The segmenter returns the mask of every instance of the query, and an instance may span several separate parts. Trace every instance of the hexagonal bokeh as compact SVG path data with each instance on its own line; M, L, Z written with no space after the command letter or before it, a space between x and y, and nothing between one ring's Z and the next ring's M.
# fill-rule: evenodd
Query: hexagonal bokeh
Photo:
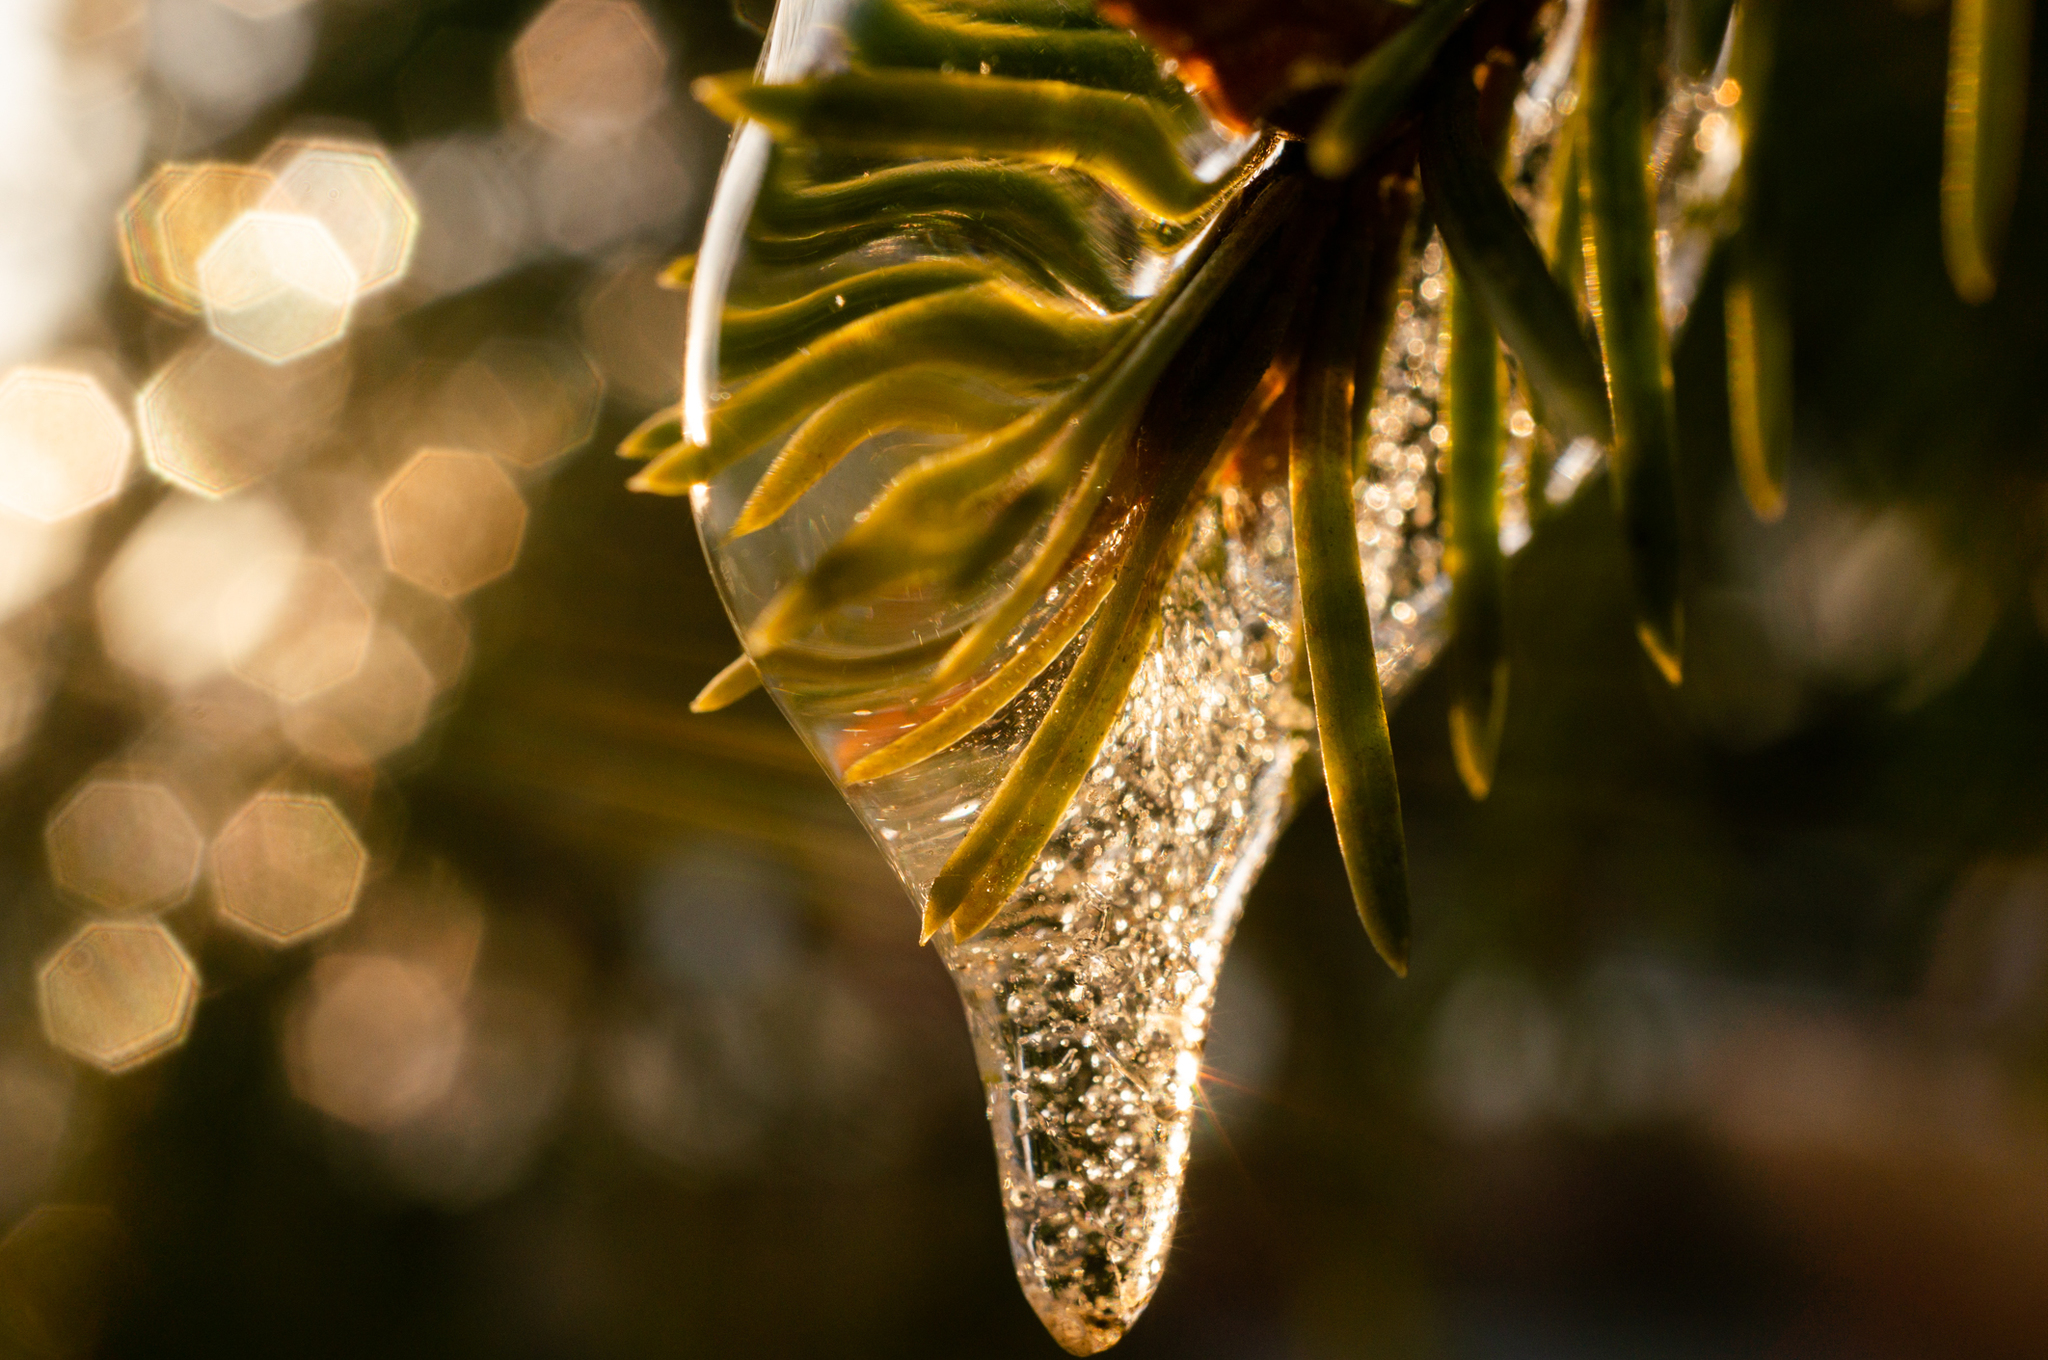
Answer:
M197 294L181 287L172 270L163 209L167 200L193 178L195 166L169 161L158 166L129 197L121 210L119 242L125 272L131 286L153 300L182 311L197 310Z
M277 183L263 205L270 210L313 217L325 224L355 270L359 297L397 283L409 265L421 221L415 198L385 150L374 143L331 140L287 139L272 147L265 159L274 167Z
M389 1129L423 1113L446 1093L456 1077L466 1031L461 1007L434 969L422 962L377 954L332 954L317 961L310 988L287 1021L285 1040L287 1077L297 1096L336 1119L370 1129Z
M290 945L341 923L353 910L367 866L367 853L345 816L326 798L278 792L260 793L234 815L216 838L209 862L219 915L227 922L273 945Z
M121 779L96 779L87 783L53 815L44 832L52 877L60 887L107 912L132 912L165 908L183 901L192 891L204 850L204 840L177 794L160 783Z
M574 347L498 337L487 341L449 376L433 405L433 437L459 447L480 449L520 467L535 467L568 453L588 440L594 427L604 384L585 355Z
M287 703L297 703L346 680L362 666L374 627L373 611L340 567L328 559L313 558L298 563L288 593L269 635L253 651L235 659L231 667L238 675Z
M584 342L610 390L649 407L671 404L679 397L683 341L688 294L658 287L659 264L650 257L625 261L607 273L582 297L579 310Z
M431 297L471 288L511 268L531 250L528 171L521 148L510 138L460 133L408 145L401 154L406 175L422 206L420 239L408 273L412 288Z
M126 479L134 440L126 418L98 382L85 373L61 369L23 366L12 369L0 383L0 507L42 523L54 523L79 514L116 496Z
M272 175L262 169L218 163L163 164L130 196L121 213L120 243L127 275L132 286L156 302L177 311L196 314L204 309L198 262L225 228L243 213L257 206L275 185Z
M529 174L530 222L538 239L561 251L597 259L615 257L626 243L673 237L705 178L696 141L666 114L629 133L599 143L551 138L535 149Z
M328 765L350 769L366 767L415 741L423 731L437 687L435 677L405 637L389 626L377 627L361 666L350 678L285 711L282 724L287 737L301 752Z
M486 455L461 450L423 449L393 477L377 497L377 523L387 563L394 573L434 593L450 597L465 595L511 570L522 545L528 508L505 468Z
M90 542L90 517L76 517L52 525L0 510L0 623L6 622L71 578Z
M144 385L136 400L145 461L154 473L180 488L208 498L228 496L312 452L333 427L347 394L350 374L345 351L333 350L281 367L206 336L182 349Z
M615 136L642 123L666 101L667 52L644 11L630 0L555 0L530 22L512 48L511 63L521 109L532 122L557 136L579 141Z
M45 700L48 678L41 658L0 633L0 766L4 766L34 728Z
M94 922L82 928L42 968L38 981L42 1021L49 1042L79 1059L110 1072L126 1071L181 1044L188 1031L198 996L199 975L191 959L161 922Z
M360 282L353 264L326 224L308 215L257 210L244 213L225 229L199 260L199 277L209 328L222 340L268 362L281 365L340 340L345 333Z
M287 602L304 539L293 516L258 492L208 502L183 496L168 497L130 533L98 580L96 605L101 636L109 656L135 672L173 687L185 688L220 672L257 649L272 633Z

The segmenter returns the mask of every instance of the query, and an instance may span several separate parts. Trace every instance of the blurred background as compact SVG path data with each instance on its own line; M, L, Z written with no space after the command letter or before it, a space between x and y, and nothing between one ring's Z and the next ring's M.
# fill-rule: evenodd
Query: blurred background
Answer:
M750 64L759 40L715 0L3 0L0 24L0 1353L45 1356L1053 1356L1008 1264L979 1084L952 991L877 853L765 698L695 719L686 701L736 650L682 503L627 495L612 446L677 389L681 302L655 275L694 241L725 134L686 97L691 77ZM1797 281L1799 446L1788 518L1751 523L1729 478L1716 305L1703 303L1677 353L1694 563L1687 685L1668 692L1637 653L1612 521L1592 500L1556 514L1514 569L1513 706L1493 798L1471 805L1451 767L1440 687L1426 677L1394 715L1419 907L1413 976L1389 979L1354 922L1326 810L1301 815L1254 895L1224 982L1187 1205L1164 1289L1121 1353L1141 1357L2037 1357L2048 1340L2048 333L2048 81L2039 79L2006 278L1985 307L1958 304L1942 272L1936 212L1946 8L1813 0L1788 7L1761 193Z

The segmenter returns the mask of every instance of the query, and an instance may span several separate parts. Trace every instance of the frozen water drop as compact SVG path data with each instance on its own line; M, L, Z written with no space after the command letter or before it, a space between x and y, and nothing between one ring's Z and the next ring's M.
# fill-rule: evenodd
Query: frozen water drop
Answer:
M1011 1249L1021 1287L1053 1337L1076 1355L1115 1345L1156 1292L1174 1232L1215 988L1247 892L1293 807L1296 763L1313 747L1314 717L1298 693L1295 582L1284 476L1236 466L1207 496L1161 603L1161 625L1098 755L1023 884L985 930L938 946L962 998L986 1089ZM702 444L721 402L742 397L760 364L810 348L878 313L877 274L961 282L993 261L1039 304L1117 315L1171 293L1200 259L1205 224L1152 219L1118 188L1070 168L986 156L975 161L1070 203L1087 239L1079 252L1041 252L1043 223L971 197L980 179L949 163L820 145L778 160L757 124L740 132L712 205L692 298L682 429ZM1391 700L1442 644L1448 589L1436 511L1448 254L1433 236L1413 256L1364 431L1359 537L1383 685ZM860 395L839 385L784 413L800 434L769 433L691 495L722 597L744 632L850 530L905 468L974 437L957 412L848 417L841 448L772 515L735 537L742 510L786 452L830 425L828 403ZM951 639L991 607L1006 583L945 592L915 582L815 617L794 642L754 656L765 687L834 775L928 720L937 707L925 679ZM1047 714L1087 638L1085 628L973 730L923 760L842 789L920 910L935 878ZM1528 206L1543 195L1558 134L1571 112L1575 1L1542 58L1516 133L1514 189ZM779 9L762 78L786 83L860 52L863 0L837 5ZM1230 133L1190 103L1171 106L1183 169L1207 184L1259 164L1271 145ZM1056 402L1083 380L1066 371L962 379L960 412ZM1502 533L1512 549L1526 540L1534 422L1520 397L1511 403ZM1114 533L1076 559L977 678L1010 660L1114 550ZM1582 480L1599 459L1592 444L1556 459L1547 486ZM875 197L877 183L904 174L927 198ZM974 0L978 18L1028 24L1017 6ZM767 320L789 326L775 355L759 352ZM1186 92L1162 76L1163 108ZM1033 77L1090 78L1046 68Z

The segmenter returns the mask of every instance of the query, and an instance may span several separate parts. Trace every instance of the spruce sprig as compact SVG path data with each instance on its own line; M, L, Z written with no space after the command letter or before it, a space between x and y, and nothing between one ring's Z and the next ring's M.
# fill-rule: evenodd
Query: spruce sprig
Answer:
M699 695L699 710L723 706L771 674L864 702L906 702L924 716L902 736L845 762L844 781L885 779L962 742L1077 647L1047 712L931 887L923 930L968 936L995 918L1044 848L1124 703L1196 508L1250 427L1290 429L1289 472L1305 653L1332 807L1360 916L1389 965L1406 970L1409 898L1399 804L1353 522L1354 460L1412 230L1416 183L1451 258L1450 444L1444 485L1454 602L1452 740L1474 796L1489 788L1506 708L1505 564L1498 544L1503 394L1511 365L1554 448L1587 437L1603 446L1647 653L1672 684L1682 677L1684 571L1668 340L1661 312L1648 134L1669 53L1704 70L1730 33L1722 87L1747 150L1765 141L1774 0L1585 0L1575 113L1559 138L1545 239L1538 241L1501 179L1508 101L1538 38L1532 0L1371 0L1373 43L1331 84L1225 100L1238 109L1283 103L1306 154L1269 129L1226 174L1197 174L1180 148L1210 117L1139 36L1053 0L856 0L844 25L845 63L791 83L738 74L699 81L696 95L718 114L766 128L776 147L748 228L748 248L778 282L771 296L730 298L720 344L727 394L694 442L671 411L638 429L621 452L647 461L636 488L680 494L784 441L754 478L732 532L742 537L777 523L866 440L886 431L941 433L954 442L909 463L747 627L747 652ZM2018 161L2030 0L1956 0L1942 216L1950 274L1966 300L1991 295ZM1769 214L1748 175L1736 179L1723 309L1739 480L1760 517L1782 512L1792 409L1785 270L1756 224ZM820 623L910 587L981 602L942 634L852 663L811 645ZM1125 244L1103 239L1112 216L1175 264L1142 286L1108 266ZM691 286L688 260L671 270L671 286Z

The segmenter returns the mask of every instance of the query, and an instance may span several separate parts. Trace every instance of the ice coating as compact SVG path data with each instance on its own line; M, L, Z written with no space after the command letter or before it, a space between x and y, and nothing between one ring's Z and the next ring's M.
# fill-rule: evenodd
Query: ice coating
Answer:
M1291 770L1314 720L1291 690L1293 585L1284 506L1252 506L1234 490L1206 515L1167 596L1159 640L1143 664L1123 713L1060 828L1018 896L988 930L941 950L962 995L987 1089L1012 1252L1026 1295L1059 1344L1077 1355L1113 1345L1150 1299L1164 1267L1192 1131L1200 1057L1217 980L1245 893L1288 811Z
M1114 1344L1154 1294L1171 1240L1195 1112L1199 1062L1218 974L1245 895L1290 809L1292 767L1307 746L1313 718L1291 690L1295 653L1291 539L1283 489L1230 485L1211 496L1166 595L1160 635L1102 752L1035 870L1004 912L978 936L940 949L961 993L988 1095L1010 1242L1023 1290L1054 1338L1075 1354ZM1019 263L1016 232L991 238L973 213L928 212L888 229L820 233L815 252L773 217L775 194L856 181L895 167L871 158L770 153L758 129L741 131L715 200L692 310L694 401L686 401L685 424L699 431L722 393L746 378L715 370L717 320L726 304L770 306L856 271L943 258ZM871 437L769 529L735 540L728 530L775 447L767 447L696 492L694 506L727 606L744 629L776 589L806 567L904 461L948 445L946 434L916 430ZM982 729L932 759L845 791L917 903L1039 721L1087 634ZM1084 306L1126 308L1175 283L1205 227L1164 229L1076 171L1017 166L1076 205L1090 227L1090 255L1037 284ZM917 700L817 681L763 657L764 681L829 771L909 726ZM982 602L911 595L834 620L808 642L816 653L853 660L943 634ZM833 64L864 28L858 3L778 13L769 78ZM1221 179L1255 152L1255 141L1197 125L1182 139L1182 158L1201 179ZM1045 609L1057 607L1091 559L1051 590ZM1412 644L1400 643L1388 658L1405 675Z
M1354 489L1360 550L1377 639L1390 627L1433 637L1433 626L1448 600L1449 578L1442 568L1443 549L1435 499L1448 433L1442 409L1448 352L1449 261L1440 238L1433 235L1410 259L1399 293L1374 396L1361 430L1361 476ZM1511 367L1510 392L1501 412L1504 424L1499 531L1503 551L1511 555L1529 541L1528 487L1536 450L1537 427Z
M1732 226L1730 190L1742 162L1742 137L1731 106L1740 99L1740 89L1727 78L1734 29L1732 23L1715 69L1701 80L1673 82L1652 134L1651 165L1655 185L1660 301L1666 331L1674 333L1685 323L1718 239Z
M1031 874L994 923L968 941L938 943L963 1000L986 1090L1011 1249L1023 1291L1053 1336L1073 1354L1114 1345L1157 1290L1173 1232L1196 1111L1201 1058L1218 977L1247 892L1292 810L1298 762L1313 749L1313 716L1299 696L1292 545L1284 488L1226 480L1208 498L1164 599L1161 628L1099 755ZM1411 260L1360 449L1359 535L1384 689L1392 701L1441 645L1448 592L1437 514L1448 263L1433 238ZM758 310L862 270L932 260L1016 258L1016 242L983 239L971 214L930 213L881 232L822 233L816 251L762 214L763 185L845 183L892 166L818 151L783 158L757 126L741 129L716 193L693 298L684 427L694 430L746 373L720 371L716 343L727 296ZM769 529L734 540L728 531L778 443L773 441L696 491L693 504L724 601L743 632L778 588L811 565L890 475L959 435L894 431L867 440ZM1041 720L1087 638L1083 631L1047 671L966 740L917 765L844 791L920 909L930 884ZM1085 206L1096 295L1067 294L1085 305L1130 306L1173 284L1204 230L1163 231L1116 196L1069 170L1031 170ZM766 686L830 772L905 730L920 716L915 686L881 690L757 657ZM939 643L987 600L905 596L844 612L806 642L813 655L856 667L893 648ZM1557 136L1570 115L1574 4L1535 68L1516 134L1517 195L1544 198ZM843 66L862 2L779 9L765 74L776 81ZM1502 537L1511 553L1528 538L1528 485L1538 436L1519 393L1508 402ZM1188 131L1182 157L1213 181L1254 155L1255 144L1213 127ZM1552 458L1546 489L1559 500L1599 464L1591 444ZM947 0L947 10L1011 23L1022 7ZM1050 615L1098 559L1086 559L1050 591L1037 620Z
M1117 723L1035 870L1000 916L972 939L940 947L962 997L987 1093L1009 1239L1023 1291L1053 1336L1072 1353L1094 1353L1116 1342L1149 1302L1165 1269L1193 1127L1201 1057L1220 969L1247 892L1291 810L1296 762L1313 747L1313 715L1295 692L1296 628L1291 534L1284 487L1224 483L1206 503L1164 600L1162 626ZM1085 632L1047 672L969 739L925 762L845 792L917 902L1033 731L1086 639ZM726 604L743 628L777 587L809 562L903 459L933 445L897 436L871 440L770 530L733 541L727 534L771 447L699 489L693 500ZM711 217L728 234L699 255L755 307L844 268L959 256L976 244L949 221L863 240L853 253L795 262L781 239L764 254L750 227L771 157L743 130ZM1383 684L1396 694L1439 644L1442 585L1435 580L1434 464L1427 459L1373 474L1396 509L1375 518L1390 545L1375 598ZM766 685L830 771L908 724L903 704L805 680L766 661ZM1162 240L1125 205L1060 171L1054 180L1091 197L1101 275L1132 299L1171 284L1190 237ZM849 659L937 634L975 602L907 600L816 641ZM839 50L816 33L846 25L845 11L823 6L772 43L777 53ZM1186 157L1219 175L1254 146L1216 131L1188 138ZM819 178L866 172L818 158L803 168ZM722 304L700 278L692 322ZM726 383L713 373L698 388L710 405ZM1071 574L1046 601L1050 611L1073 586Z
M1373 401L1364 421L1362 475L1355 488L1356 516L1368 603L1378 629L1382 617L1396 624L1412 624L1425 614L1433 617L1447 595L1436 502L1439 457L1448 439L1439 411L1448 346L1446 315L1448 268L1442 243L1433 237L1413 255L1402 283Z

